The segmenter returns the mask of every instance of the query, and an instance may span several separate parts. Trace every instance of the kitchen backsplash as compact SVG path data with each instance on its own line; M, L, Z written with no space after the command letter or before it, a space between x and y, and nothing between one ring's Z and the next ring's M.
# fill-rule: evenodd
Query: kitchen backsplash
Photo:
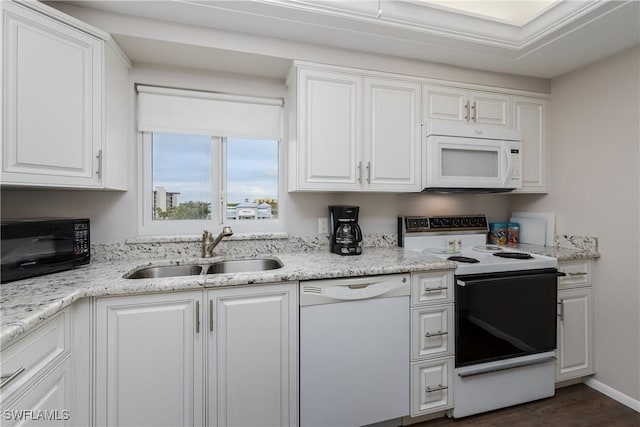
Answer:
M200 257L202 245L199 238L188 239L168 237L151 241L143 239L133 239L128 243L105 244L92 244L92 261L109 261L129 259L143 259ZM221 255L235 255L252 256L261 254L329 251L329 240L327 235L316 235L314 236L291 236L284 238L253 238L223 240L214 252ZM575 236L555 233L554 247L559 247L598 252L598 242L596 237L586 236ZM388 247L397 245L397 234L374 234L364 235L363 247Z
M202 244L200 240L167 237L152 242L134 239L130 242L111 244L92 244L92 261L109 261L129 259L201 257ZM263 238L234 240L223 240L213 252L218 255L238 255L249 256L274 253L287 253L320 251L329 250L329 238L325 235L316 235L314 236L292 236L285 238L267 239ZM397 245L397 234L373 234L364 236L363 247L388 247Z

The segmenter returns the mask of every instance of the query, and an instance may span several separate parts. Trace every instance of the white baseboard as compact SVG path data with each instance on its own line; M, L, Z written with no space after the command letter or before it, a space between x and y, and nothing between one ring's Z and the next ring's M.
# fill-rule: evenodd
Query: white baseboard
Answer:
M588 386L638 412L640 412L640 400L637 400L599 381L592 378L586 378L583 382Z

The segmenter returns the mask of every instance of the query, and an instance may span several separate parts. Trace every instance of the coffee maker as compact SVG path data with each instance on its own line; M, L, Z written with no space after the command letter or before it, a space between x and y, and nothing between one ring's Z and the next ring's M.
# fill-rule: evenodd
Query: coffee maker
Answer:
M362 233L358 223L358 219L359 207L339 205L340 206L329 206L329 227L331 233L330 240L330 244L331 252L342 255L359 255L362 251L360 244L362 240Z

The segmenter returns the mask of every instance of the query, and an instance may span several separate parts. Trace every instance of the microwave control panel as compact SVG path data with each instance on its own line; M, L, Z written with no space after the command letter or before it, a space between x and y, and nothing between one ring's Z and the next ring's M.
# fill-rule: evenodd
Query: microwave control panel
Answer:
M521 173L520 151L521 150L512 148L510 151L512 168L512 173L511 178L514 179L520 179Z
M89 224L87 223L82 222L74 224L74 254L78 255L89 254Z

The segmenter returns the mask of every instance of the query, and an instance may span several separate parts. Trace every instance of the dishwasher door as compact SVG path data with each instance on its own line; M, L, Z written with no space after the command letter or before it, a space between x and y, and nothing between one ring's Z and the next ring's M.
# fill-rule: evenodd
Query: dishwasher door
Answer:
M359 426L399 418L409 414L410 391L410 340L410 291L408 275L391 275L365 278L301 282L300 311L300 423L302 427L313 426Z

